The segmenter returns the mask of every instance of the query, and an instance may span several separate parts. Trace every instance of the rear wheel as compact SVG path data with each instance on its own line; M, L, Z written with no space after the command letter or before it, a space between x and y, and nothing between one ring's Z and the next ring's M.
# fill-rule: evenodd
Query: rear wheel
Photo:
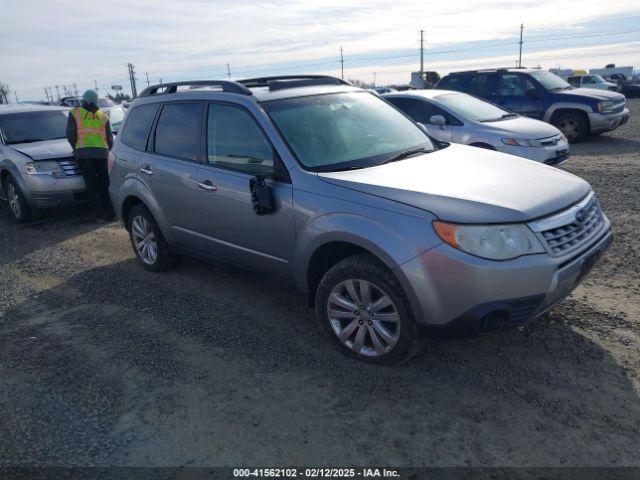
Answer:
M342 260L327 271L319 284L316 294L316 314L323 330L333 343L345 354L366 362L380 364L391 364L410 358L413 349L419 345L419 337L407 299L401 287L390 270L370 254L359 254Z
M564 113L556 116L552 122L564 135L570 143L578 143L583 141L587 138L589 131L588 123L583 116L577 113Z
M143 205L136 205L129 214L128 219L128 229L133 250L140 263L145 269L156 272L160 272L165 271L177 265L179 261L180 257L172 251L163 236L155 220L147 208Z
M9 206L9 210L14 220L20 223L25 223L29 221L32 215L32 211L26 200L24 195L17 183L12 177L8 176L5 181L4 185L4 189Z

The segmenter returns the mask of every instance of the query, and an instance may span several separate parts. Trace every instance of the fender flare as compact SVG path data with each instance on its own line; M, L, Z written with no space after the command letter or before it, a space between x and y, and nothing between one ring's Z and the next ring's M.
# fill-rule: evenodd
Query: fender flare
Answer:
M578 110L583 112L588 115L589 113L593 113L593 109L587 105L582 103L564 102L557 102L550 105L546 111L544 115L543 120L548 123L551 123L551 119L556 111L561 109Z
M27 203L32 204L32 198L31 193L20 171L13 161L6 159L0 161L0 179L4 177L5 172L9 174L18 185L22 192L24 196ZM0 187L4 193L4 187L3 183Z

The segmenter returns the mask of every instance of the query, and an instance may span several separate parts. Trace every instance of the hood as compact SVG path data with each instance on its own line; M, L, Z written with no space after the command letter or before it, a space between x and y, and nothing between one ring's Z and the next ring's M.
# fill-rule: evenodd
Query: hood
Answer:
M602 101L606 100L610 100L616 102L623 101L625 97L621 94L613 91L596 89L584 88L575 88L570 90L564 90L552 93L560 95L595 98Z
M66 139L57 139L53 140L50 140L38 142L8 145L8 147L26 155L35 160L45 160L55 158L68 157L73 155L73 151L69 143Z
M509 118L493 122L478 122L482 129L488 128L494 133L514 138L537 139L559 135L561 132L554 126L548 123L523 116L513 118Z
M532 161L494 151L461 145L452 144L445 149L389 164L358 170L320 173L319 177L324 181L343 187L399 202L431 212L443 220L461 223L504 223L529 221L566 208L586 196L590 190L589 184L580 178L567 172Z

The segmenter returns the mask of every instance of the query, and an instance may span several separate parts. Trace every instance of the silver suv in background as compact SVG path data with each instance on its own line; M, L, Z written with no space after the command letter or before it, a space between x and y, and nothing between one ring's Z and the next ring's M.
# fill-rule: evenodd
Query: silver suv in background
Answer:
M569 143L562 133L553 125L508 111L490 103L465 93L443 90L414 90L383 95L384 98L423 126L432 137L442 141L459 143L502 152L554 166L558 166L567 161L569 154Z
M0 113L0 195L8 201L11 215L17 222L27 222L38 209L68 206L87 201L88 197L84 180L78 163L73 156L73 151L66 138L66 129L68 108L29 105L29 106L1 105Z
M418 325L482 333L519 325L546 312L574 289L612 241L611 226L588 183L569 173L498 152L452 144L435 144L415 122L378 96L331 77L299 76L229 81L187 82L148 87L130 107L113 148L110 192L114 207L128 229L132 248L143 268L159 272L174 266L182 254L216 258L285 279L307 293L324 333L346 354L373 363L392 363L408 356L416 343Z

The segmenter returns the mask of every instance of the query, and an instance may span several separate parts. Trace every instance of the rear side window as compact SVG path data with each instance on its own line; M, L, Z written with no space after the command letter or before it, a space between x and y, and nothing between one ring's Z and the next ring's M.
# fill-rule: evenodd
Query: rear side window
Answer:
M490 72L486 73L479 73L476 79L474 89L471 93L483 98L496 96L497 82L497 74L494 72Z
M244 109L228 105L218 104L211 104L208 111L207 139L208 163L213 166L231 169L251 174L269 174L273 172L274 164L274 153L271 146L249 113Z
M437 88L440 89L454 90L456 91L467 92L472 79L475 77L475 74L458 74L454 75L449 75L442 79L438 84Z
M191 161L197 161L201 143L201 125L202 103L171 103L164 105L155 130L155 152L164 155Z
M129 114L121 135L121 139L124 144L132 148L143 151L146 149L148 136L158 108L158 104L147 104L133 108Z

